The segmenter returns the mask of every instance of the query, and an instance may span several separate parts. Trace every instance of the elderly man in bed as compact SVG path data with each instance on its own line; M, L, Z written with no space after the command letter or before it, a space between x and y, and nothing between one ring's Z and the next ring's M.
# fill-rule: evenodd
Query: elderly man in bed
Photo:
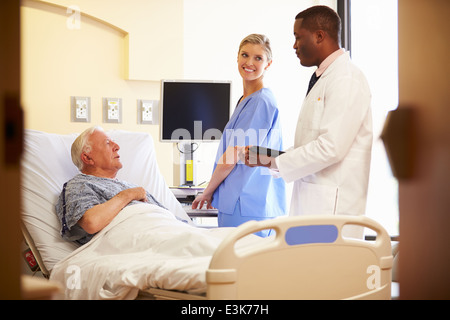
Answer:
M84 131L74 142L71 150L72 160L81 172L65 184L56 205L56 211L62 225L62 237L67 240L85 244L98 232L108 225L123 208L138 201L149 202L163 207L156 199L143 188L126 182L115 179L117 172L123 167L118 152L121 147L108 137L101 127L93 127Z

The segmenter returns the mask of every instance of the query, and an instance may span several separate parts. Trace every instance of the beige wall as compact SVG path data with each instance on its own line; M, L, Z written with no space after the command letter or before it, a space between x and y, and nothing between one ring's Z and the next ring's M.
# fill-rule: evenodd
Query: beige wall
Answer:
M166 78L221 80L232 80L232 110L242 93L242 81L237 70L236 54L240 40L251 32L266 33L272 40L272 45L276 59L265 78L266 84L274 91L279 104L286 148L292 144L290 132L294 130L299 108L306 88L311 72L300 68L292 48L292 25L295 14L313 4L327 4L335 7L335 0L283 0L282 4L268 0L260 1L255 8L255 2L194 0L23 0L21 9L22 81L22 101L26 118L26 128L58 133L80 132L89 126L100 124L106 129L119 129L150 132L155 142L158 164L168 184L177 184L179 180L179 154L172 144L159 143L159 125L137 125L137 99L160 100L160 80ZM198 182L209 181L217 147L215 143L203 143L196 152ZM91 96L91 122L87 124L70 122L70 96ZM103 97L123 98L123 122L119 124L102 124L102 101ZM81 12L80 28L71 28L66 24L76 17L66 10L75 4ZM266 23L278 19L278 23ZM245 12L254 12L250 16Z
M106 129L118 129L149 132L153 136L156 146L158 164L168 184L173 183L173 145L159 143L159 125L137 125L137 99L160 100L160 78L181 78L183 73L183 52L182 48L183 22L183 0L126 1L86 0L77 0L76 4L81 12L79 28L68 27L69 19L75 19L74 11L68 13L67 8L75 2L60 0L46 1L26 0L22 3L21 14L21 61L22 65L21 74L22 103L25 113L25 128L65 134L79 132L92 125L101 125ZM70 121L70 96L91 96L91 123L75 123ZM121 124L102 124L102 97L113 97L122 98L123 112Z

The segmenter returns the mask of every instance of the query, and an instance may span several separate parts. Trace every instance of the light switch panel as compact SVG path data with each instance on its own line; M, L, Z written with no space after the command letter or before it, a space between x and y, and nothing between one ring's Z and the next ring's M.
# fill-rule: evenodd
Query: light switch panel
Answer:
M71 99L71 121L74 122L90 122L90 97L86 97L72 96Z
M118 98L103 98L103 122L108 123L121 123L122 121L122 99Z
M158 122L158 113L159 101L157 100L138 100L138 109L137 107L138 123L141 124L157 124Z

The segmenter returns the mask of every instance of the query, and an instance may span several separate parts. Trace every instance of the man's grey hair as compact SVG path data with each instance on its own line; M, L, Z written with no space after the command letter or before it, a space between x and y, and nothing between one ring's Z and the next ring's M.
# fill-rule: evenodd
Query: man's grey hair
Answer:
M81 156L83 152L90 152L91 146L89 141L89 137L96 131L104 131L102 127L98 126L94 126L87 129L80 134L73 143L71 149L71 154L72 160L76 167L81 171L83 170L84 164L82 160L81 161Z

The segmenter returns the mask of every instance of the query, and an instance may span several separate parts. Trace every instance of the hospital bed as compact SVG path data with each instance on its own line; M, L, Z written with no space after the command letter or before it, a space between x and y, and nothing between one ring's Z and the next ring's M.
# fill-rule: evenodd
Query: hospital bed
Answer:
M64 290L61 298L76 299L131 299L140 298L163 299L390 299L392 260L390 238L381 225L367 217L324 216L284 217L262 222L249 222L237 228L220 228L206 229L195 226L168 187L158 168L152 137L148 134L115 130L107 132L121 147L119 152L123 166L116 177L144 187L168 209L152 208L150 213L144 212L150 205L145 204L132 206L120 213L111 224L94 237L88 245L80 246L63 240L60 235L60 224L56 216L54 206L64 183L79 172L71 162L70 147L77 134L62 135L30 130L25 130L25 148L22 163L22 227L25 238L35 256L44 276L60 283ZM358 225L376 232L376 241L364 241L342 237L342 229L348 225ZM275 236L263 239L253 235L257 230L272 229L276 232ZM149 221L143 223L132 220L142 216ZM144 234L147 228L152 230L150 237Z

